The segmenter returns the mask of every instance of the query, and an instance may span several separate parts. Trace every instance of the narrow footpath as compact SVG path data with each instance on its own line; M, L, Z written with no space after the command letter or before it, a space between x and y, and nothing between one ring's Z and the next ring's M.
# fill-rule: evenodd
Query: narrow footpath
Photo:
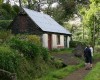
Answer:
M60 80L83 80L83 76L84 78L88 73L90 70L85 70L84 66L83 68L81 68L71 74L63 79ZM76 65L78 62L76 58L73 54L54 54L56 55L52 55L54 56L59 59L59 58L62 59L65 64L72 65Z
M92 70L85 70L84 66L83 68L81 68L74 72L68 76L60 80L84 80L84 77ZM100 62L100 59L97 59L97 61L96 59L94 63L93 61L93 68L97 62Z
M84 80L84 77L92 70L85 70L85 67L83 67L79 69L73 72L73 73L62 79L60 80ZM60 59L58 58L62 59L65 64L72 65L76 65L78 62L74 55L72 54L57 54L53 55L54 57ZM100 62L100 59L96 59L95 61L94 59L93 66L94 67L96 66L94 65L98 62Z
M86 75L87 75L90 70L85 70L85 68L80 68L82 69L79 69L71 74L67 77L61 80L83 80Z

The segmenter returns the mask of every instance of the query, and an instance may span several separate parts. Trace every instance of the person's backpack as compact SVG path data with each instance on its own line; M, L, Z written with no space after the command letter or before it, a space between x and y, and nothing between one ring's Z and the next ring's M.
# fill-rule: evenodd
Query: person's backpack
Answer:
M85 48L84 51L84 57L86 57L88 52L87 53L87 48Z

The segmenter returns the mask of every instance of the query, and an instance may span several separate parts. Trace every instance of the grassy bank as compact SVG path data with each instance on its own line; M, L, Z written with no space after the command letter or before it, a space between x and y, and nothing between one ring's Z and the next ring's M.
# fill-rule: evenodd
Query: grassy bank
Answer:
M51 51L49 52L52 54L61 54L66 53L67 54L71 54L74 49L75 48L65 48L63 49L54 49Z
M48 73L49 74L44 75L44 77L37 79L35 80L58 80L63 78L67 76L71 73L83 66L84 63L82 62L81 64L75 65L70 65L64 68L57 70L53 70Z
M98 62L94 68L92 70L85 78L84 80L100 80L100 62Z
M34 79L39 78L41 77L47 73L51 71L49 71L51 68L55 70L60 68L62 67L62 63L61 62L56 60L52 60L47 49L42 47L43 46L37 46L34 42L34 45L32 42L25 40L15 37L13 38L10 40L9 39L9 43L1 43L0 48L0 69L2 69L8 71L12 73L16 73L17 77L18 80L36 80ZM0 77L1 80L3 78L7 75L3 75L5 76ZM6 80L8 80L7 78Z
M12 73L16 73L17 77L18 80L32 80L37 77L44 75L45 71L46 73L49 67L47 63L43 60L42 59L40 60L34 61L31 59L30 59L19 53L19 51L12 49L7 45L6 46L2 45L4 46L0 46L0 69L8 71ZM5 75L1 76L2 75L0 72L0 79L1 80L10 80L7 78L8 79L3 79L8 75Z

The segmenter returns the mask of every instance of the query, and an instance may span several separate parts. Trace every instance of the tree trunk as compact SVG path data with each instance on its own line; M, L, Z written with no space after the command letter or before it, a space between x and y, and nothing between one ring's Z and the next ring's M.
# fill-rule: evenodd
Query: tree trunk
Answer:
M7 2L9 5L10 1L11 0L6 0L6 4Z
M38 12L40 12L40 2L42 1L38 0L38 10L37 8Z
M94 49L95 45L95 15L94 17L94 21L93 32L93 49ZM93 50L93 51L94 51L94 50Z
M32 0L28 0L28 8L30 9L32 4Z
M23 12L22 6L22 2L23 1L19 0L20 10L20 12Z

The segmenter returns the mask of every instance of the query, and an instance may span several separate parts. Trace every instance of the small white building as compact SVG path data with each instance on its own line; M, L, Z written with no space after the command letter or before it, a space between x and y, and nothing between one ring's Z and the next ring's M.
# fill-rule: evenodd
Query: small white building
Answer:
M48 15L43 13L37 12L36 11L25 8L23 8L24 12L25 13L21 13L17 15L13 21L10 26L12 31L12 33L18 34L19 33L23 33L32 34L39 35L41 38L41 42L42 40L43 47L45 47L49 49L59 48L63 48L68 47L69 49L69 45L71 33L59 24L53 19Z

